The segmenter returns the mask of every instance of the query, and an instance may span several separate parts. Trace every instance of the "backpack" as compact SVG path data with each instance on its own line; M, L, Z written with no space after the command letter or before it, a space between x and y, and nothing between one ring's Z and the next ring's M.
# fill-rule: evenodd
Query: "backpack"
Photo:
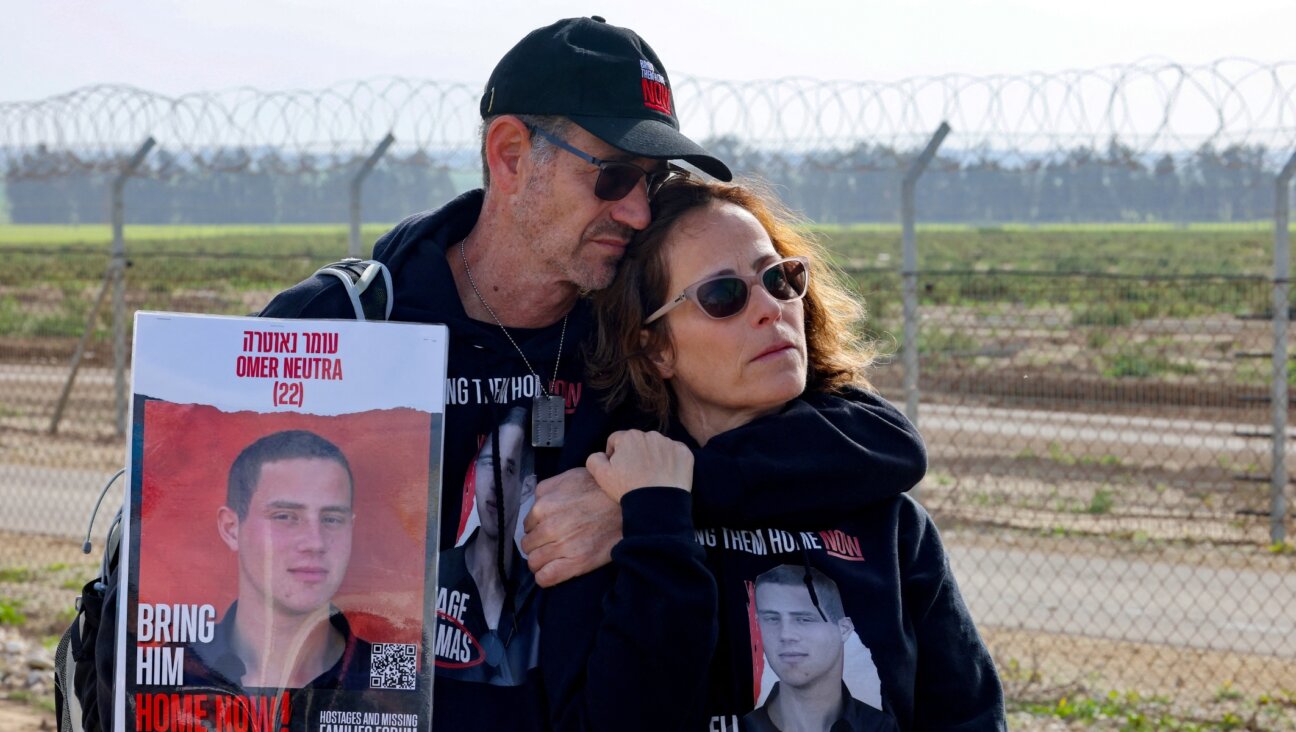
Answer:
M357 258L348 258L324 266L314 274L318 277L334 276L342 282L355 313L355 319L359 321L390 319L394 299L391 295L393 287L390 271L384 264L375 260L361 260ZM382 287L373 286L381 278Z
M55 708L59 732L108 732L112 728L116 653L116 635L122 510L119 506L109 531L102 556L99 574L85 584L76 600L76 616L61 637L55 652ZM390 270L381 262L348 258L321 267L313 276L325 278L335 277L341 281L358 321L389 320L394 302L393 287ZM125 473L124 469L114 475L103 488L91 516L82 550L88 555L91 550L90 537L99 506L111 485Z

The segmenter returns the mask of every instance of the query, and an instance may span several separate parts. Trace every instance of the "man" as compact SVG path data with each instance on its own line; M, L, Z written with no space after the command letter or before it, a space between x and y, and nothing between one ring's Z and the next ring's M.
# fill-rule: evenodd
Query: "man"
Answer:
M852 620L846 616L837 584L817 569L792 565L781 565L756 577L754 591L756 615L765 657L778 679L763 705L743 718L744 729L750 732L786 732L816 730L839 732L862 732L866 730L893 730L897 727L890 716L853 698L843 680L845 644L854 630Z
M681 158L713 176L729 180L729 168L679 132L669 79L660 59L640 36L595 17L563 20L530 33L503 57L487 82L481 101L484 190L468 192L440 209L408 218L376 242L373 256L391 269L394 298L391 320L446 323L449 327L448 394L442 466L443 486L462 486L481 445L499 435L513 407L526 409L527 440L534 449L535 474L543 479L583 465L588 454L602 449L608 421L596 397L585 390L581 350L593 323L590 308L581 293L608 285L633 233L649 224L649 195L671 171L666 161ZM514 619L482 652L488 661L523 656L527 662L513 674L464 677L438 652L433 727L460 730L533 730L546 726L540 674L533 654L512 647L535 639L531 593L517 591L531 581L547 586L606 564L620 533L620 510L579 471L536 490L536 510L527 515L529 567L512 567L511 552L495 551L499 561L487 571L490 588L439 609L438 637L462 632L460 618L495 615ZM315 277L277 296L261 314L268 317L353 318L353 309L338 279ZM449 551L466 509L459 492L446 491L441 510L442 551ZM448 588L462 566L443 562L441 585ZM493 471L502 451L490 451ZM508 539L506 530L496 532L496 543Z
M371 644L354 636L344 615L330 604L345 576L352 548L354 482L347 458L332 442L305 430L289 430L266 435L246 447L233 462L228 476L226 504L217 511L217 528L221 539L238 558L238 599L225 612L210 643L195 643L187 656L186 683L273 689L316 688L368 689Z

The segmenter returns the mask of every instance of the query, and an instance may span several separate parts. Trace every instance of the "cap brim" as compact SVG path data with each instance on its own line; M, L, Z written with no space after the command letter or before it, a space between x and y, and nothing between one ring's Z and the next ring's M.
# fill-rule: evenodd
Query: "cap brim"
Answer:
M570 119L584 129L610 145L637 156L658 159L681 159L721 181L729 181L733 178L730 169L719 159L666 123L656 120L572 115Z

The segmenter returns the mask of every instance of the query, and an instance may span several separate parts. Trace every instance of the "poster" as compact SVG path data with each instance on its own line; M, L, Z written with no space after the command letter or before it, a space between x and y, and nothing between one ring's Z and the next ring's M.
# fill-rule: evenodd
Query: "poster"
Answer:
M287 320L139 313L135 325L132 411L118 625L115 729L143 732L414 732L430 729L441 455L447 332L436 325Z

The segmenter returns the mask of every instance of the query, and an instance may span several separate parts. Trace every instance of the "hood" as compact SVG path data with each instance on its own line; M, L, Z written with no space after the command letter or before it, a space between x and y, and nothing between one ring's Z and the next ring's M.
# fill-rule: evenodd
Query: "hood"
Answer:
M436 210L422 212L406 218L378 239L373 248L373 258L386 264L392 273L394 290L399 294L394 305L391 319L397 321L424 322L443 322L454 328L480 329L485 325L468 318L460 301L446 257L447 250L467 237L476 223L484 200L484 191L476 189L462 194Z

